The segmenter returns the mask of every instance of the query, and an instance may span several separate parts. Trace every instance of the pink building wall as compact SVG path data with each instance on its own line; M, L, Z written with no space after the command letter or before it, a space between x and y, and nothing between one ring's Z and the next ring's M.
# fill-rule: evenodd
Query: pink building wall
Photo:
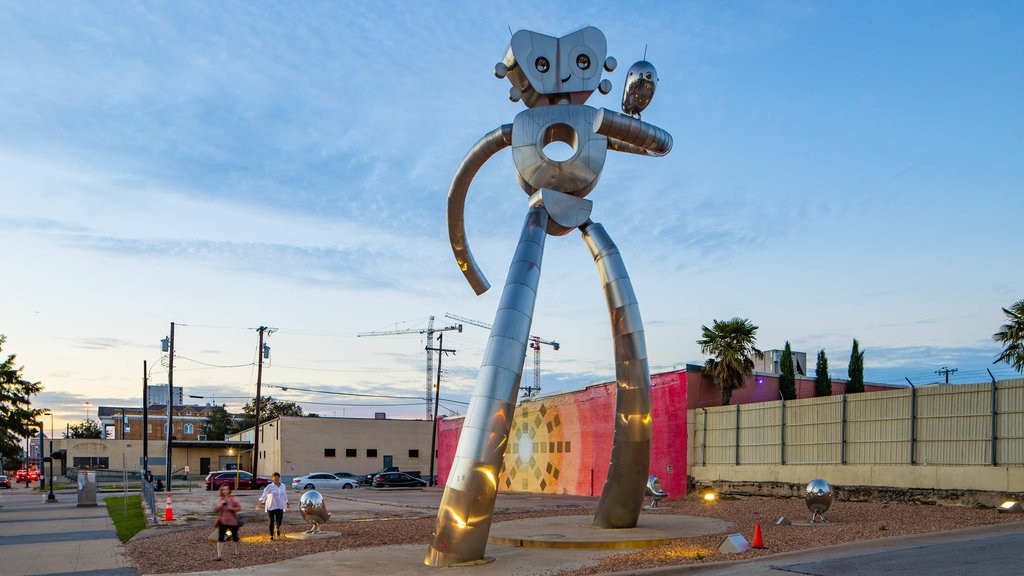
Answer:
M608 470L614 433L615 383L605 383L574 392L523 401L517 408L499 483L499 490L590 495L600 495ZM687 371L681 370L652 375L652 441L650 473L660 478L663 489L673 498L685 496L687 481ZM438 470L440 483L444 484L451 467L463 418L441 420L438 437Z

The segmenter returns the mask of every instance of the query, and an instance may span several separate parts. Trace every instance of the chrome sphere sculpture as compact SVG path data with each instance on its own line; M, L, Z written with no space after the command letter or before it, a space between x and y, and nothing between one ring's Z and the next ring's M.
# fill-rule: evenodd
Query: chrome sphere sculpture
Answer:
M602 225L591 221L592 201L584 198L596 188L609 150L648 156L663 156L672 149L671 134L639 119L653 97L658 78L653 66L645 60L631 66L620 105L624 113L584 105L595 90L608 95L613 85L601 73L615 70L617 60L608 56L606 38L598 28L587 27L560 38L525 30L516 31L493 73L511 83L509 99L526 105L510 124L499 126L477 142L459 165L449 189L447 223L455 259L475 293L483 294L490 286L469 250L464 223L465 200L472 179L489 158L510 146L518 183L527 195L527 216L509 270L441 501L434 538L424 562L434 566L450 566L484 559L500 473L512 424L534 310L546 235L563 236L578 228L597 266L611 320L617 382L616 414L608 426L615 428L609 468L593 523L600 528L635 528L642 508L649 471L651 434L650 378L643 327L637 301L621 255ZM572 148L569 158L558 159L548 156L556 142Z
M326 504L322 495L318 492L314 490L308 490L300 498L300 512L304 520L311 523L311 528L305 533L321 533L320 527L327 522L331 515L326 508Z
M810 482L806 488L805 499L808 509L813 513L811 522L814 523L820 518L822 523L827 523L823 515L831 506L833 499L832 491L827 482L821 479L815 479Z
M645 495L651 498L651 503L645 508L650 509L657 508L659 501L667 497L669 494L663 490L659 479L655 475L650 475L646 486Z

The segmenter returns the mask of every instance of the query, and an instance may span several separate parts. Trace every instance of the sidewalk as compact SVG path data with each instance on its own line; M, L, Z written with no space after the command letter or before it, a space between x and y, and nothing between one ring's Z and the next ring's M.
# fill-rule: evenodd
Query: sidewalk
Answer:
M1024 525L1017 522L955 531L874 540L763 557L752 560L636 570L620 574L728 576L781 576L793 573L848 576L876 574L883 560L894 564L881 573L915 573L930 560L954 570L948 574L960 574L969 567L979 568L977 576L1016 575L1023 573L1015 551L1024 546ZM57 492L58 503L45 503L45 494L16 488L0 491L0 576L52 576L87 575L139 576L139 572L130 566L99 493L99 506L78 508L76 491ZM189 576L268 576L296 574L307 576L334 576L338 574L375 572L396 576L487 576L524 575L575 569L594 564L600 557L621 552L613 549L555 548L491 544L486 548L490 562L473 566L440 569L423 565L424 546L390 546L319 553L268 564L219 571L193 572ZM362 517L370 511L383 511L387 516L418 515L436 510L437 492L416 491L398 494L359 493L357 498L346 497L347 509ZM550 517L495 525L494 536L507 538L563 539L585 537L584 531L571 524L580 517L565 519ZM204 517L190 520L196 511L207 511L216 493L174 492L176 520L147 530L157 532L208 520ZM542 498L532 494L503 496L506 507L544 507L559 502L573 501L573 497ZM1002 565L986 570L978 558ZM654 527L658 530L677 530L676 526ZM946 573L933 566L928 573ZM511 528L513 536L502 534ZM939 559L944 552L952 557Z
M77 495L75 491L56 492L57 502L45 502L46 492L29 491L23 487L0 491L0 576L61 576L70 574L85 575L139 576L137 572L121 554L121 545L102 499L96 507L77 507Z

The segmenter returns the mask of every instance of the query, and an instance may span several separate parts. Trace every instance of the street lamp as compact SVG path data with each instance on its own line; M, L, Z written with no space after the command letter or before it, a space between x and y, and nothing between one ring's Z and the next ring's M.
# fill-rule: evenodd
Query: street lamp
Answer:
M84 401L85 411L85 421L89 421L89 416L90 402L86 401L85 403Z
M49 415L51 420L51 433L49 441L50 454L49 459L50 466L49 469L49 476L48 481L49 491L47 497L47 501L48 503L57 501L53 490L53 452L52 439L54 432L53 411L45 411L43 415ZM42 451L42 446L39 447Z

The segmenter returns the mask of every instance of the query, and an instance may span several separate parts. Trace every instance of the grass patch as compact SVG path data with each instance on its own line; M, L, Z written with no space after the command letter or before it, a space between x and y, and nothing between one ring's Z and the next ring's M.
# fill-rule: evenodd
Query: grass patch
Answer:
M118 538L123 542L130 540L133 536L147 527L146 519L141 504L140 496L136 494L125 497L108 497L104 499L110 516L115 526Z

